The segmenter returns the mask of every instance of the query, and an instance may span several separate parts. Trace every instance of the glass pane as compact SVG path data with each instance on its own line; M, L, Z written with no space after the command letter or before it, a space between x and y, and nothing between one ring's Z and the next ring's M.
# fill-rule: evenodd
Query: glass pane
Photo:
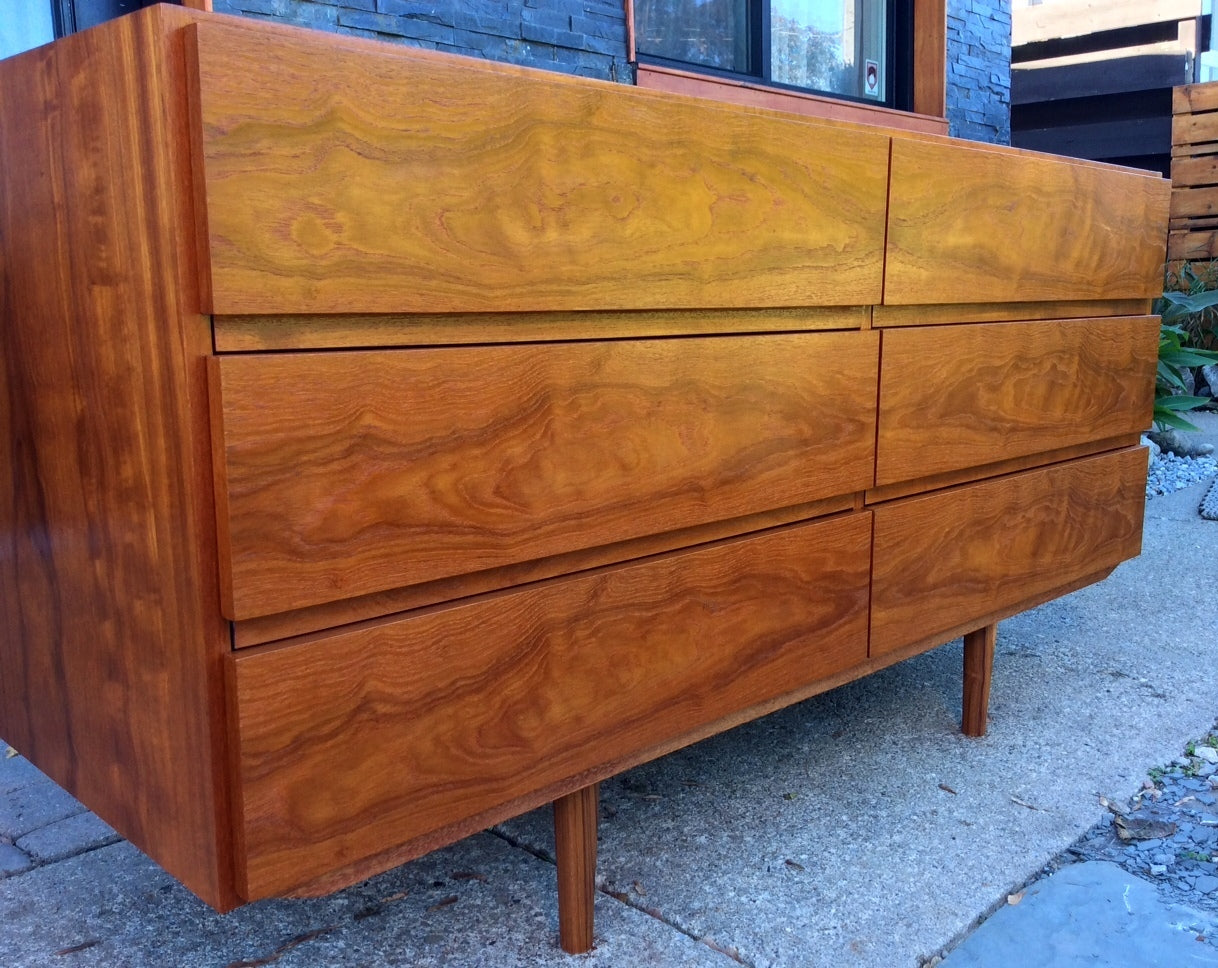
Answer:
M74 0L75 22L75 30L83 30L150 5L153 0Z
M771 76L774 81L831 93L884 101L887 87L887 26L886 22L887 0L771 0Z
M51 0L0 0L0 59L49 42L54 39L51 4Z
M641 53L742 73L750 72L747 0L636 0L636 44Z

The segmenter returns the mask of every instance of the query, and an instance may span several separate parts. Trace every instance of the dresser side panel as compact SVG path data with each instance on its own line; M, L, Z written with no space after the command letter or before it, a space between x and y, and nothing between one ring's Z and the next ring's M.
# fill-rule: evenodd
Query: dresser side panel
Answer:
M4 431L0 479L0 735L209 903L222 909L234 905L223 750L222 658L227 640L217 607L204 362L210 347L208 320L199 313L193 260L182 55L173 35L193 18L185 11L158 6L0 63L0 241L5 255L0 356L0 426Z

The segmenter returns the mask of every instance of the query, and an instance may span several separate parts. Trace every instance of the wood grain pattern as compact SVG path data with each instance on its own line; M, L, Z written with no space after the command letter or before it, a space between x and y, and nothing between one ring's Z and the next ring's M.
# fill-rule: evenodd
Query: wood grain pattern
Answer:
M190 243L189 160L178 111L182 64L170 54L169 34L191 19L181 8L157 6L0 63L0 252L0 613L0 735L201 897L221 910L235 904L229 853L221 657L227 649L227 629L217 613L216 564L208 536L213 526L203 356L210 352L209 322L198 314Z
M1218 141L1209 141L1204 143L1190 144L1173 144L1171 151L1172 159L1210 155L1218 153Z
M1188 188L1178 183L1171 197L1170 214L1173 219L1191 219L1218 214L1218 187L1212 186Z
M1083 459L876 507L872 594L871 655L880 654L938 634L966 622L989 623L982 617L1112 567L1140 551L1147 459L1145 448L1133 448L1113 454Z
M959 637L971 629L965 628L944 636L914 643L891 652L871 656L838 672L810 682L798 682L791 690L759 703L742 707L719 719L684 732L670 734L654 745L633 751L603 766L576 777L544 785L517 798L477 814L456 820L427 835L400 845L390 846L381 851L342 866L338 865L289 892L290 897L320 897L400 865L438 848L577 791L592 782L605 779L716 734L879 671ZM1105 578L1109 569L1026 601L1010 612L997 614L990 621L996 621Z
M911 328L884 332L877 442L877 486L923 477L1143 431L1151 425L1159 328L1158 317L1119 318Z
M214 22L194 27L199 125L198 167L206 192L204 270L211 280L205 309L214 313L447 312L865 305L880 301L888 139L879 133L829 127L589 81L577 83L542 72L506 73L474 62L386 47L382 55L342 38L283 32L261 34Z
M1218 112L1208 110L1190 114L1178 114L1173 117L1172 128L1172 146L1190 146L1186 154L1200 154L1207 151L1207 146L1218 140Z
M958 142L894 139L884 300L889 305L949 303L1067 301L1094 299L1152 298L1161 292L1170 184L1158 176L1068 162L1049 156L969 148Z
M351 353L227 357L213 362L217 465L225 615L240 620L792 505L863 489L872 478L878 337L870 332Z
M1169 260L1199 260L1213 258L1218 255L1218 231L1191 232L1187 231L1174 231L1169 234Z
M1201 84L1183 85L1173 88L1173 114L1189 114L1195 112L1205 112L1218 110L1218 86L1211 83L1199 83Z
M1174 90L1173 103L1172 194L1168 254L1169 261L1213 258L1218 249L1215 230L1218 226L1218 154L1218 144L1214 143L1218 136L1218 99L1212 91L1212 83L1179 87Z
M1171 171L1173 186L1213 185L1218 183L1218 155L1208 154L1197 157L1174 157L1171 162Z
M1052 302L988 303L892 306L877 306L872 308L872 321L875 328L890 328L911 326L990 322L1032 321L1046 319L1066 319L1145 315L1151 312L1152 300L1145 298L1118 300L1093 300Z
M914 35L913 40L913 110L922 114L946 118L946 95L947 7L946 0L913 0Z
M843 100L802 91L769 87L757 81L701 73L652 64L638 64L636 68L636 83L641 89L700 98L747 107L753 107L786 115L854 125L863 124L887 129L947 135L949 125L942 113L900 111L878 105ZM945 33L938 39L945 44Z
M501 589L668 552L853 509L861 509L860 495L848 494L794 506L613 543L453 577L276 614L231 623L234 648L243 648L321 631Z
M756 310L724 310L557 313L318 315L215 316L213 322L216 352L236 352L511 343L779 332L843 330L866 328L869 306Z
M974 465L956 470L912 479L869 489L864 493L864 505L868 506L918 494L1005 475L1033 468L1140 445L1141 432L1137 432L1083 443L989 463Z
M963 636L963 647L962 731L964 735L976 738L983 737L987 731L989 700L997 635L997 624L990 623Z
M560 947L569 954L579 954L589 951L593 944L596 857L597 857L598 784L592 784L553 802L554 820L555 856L558 880L559 927Z
M239 768L246 849L245 892L250 899L276 894L565 778L583 775L595 783L597 767L860 663L865 657L870 520L864 511L423 612L409 618L296 646L240 652L232 659L240 747Z

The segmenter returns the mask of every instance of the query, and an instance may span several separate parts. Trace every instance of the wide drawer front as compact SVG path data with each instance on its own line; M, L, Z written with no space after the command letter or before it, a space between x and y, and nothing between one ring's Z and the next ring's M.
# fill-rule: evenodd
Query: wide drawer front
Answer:
M893 139L884 301L888 305L1023 302L1090 299L1152 298L1161 292L1170 182L1160 176L1007 149L966 146L965 142Z
M856 512L434 609L398 620L303 644L237 653L231 657L246 897L252 899L292 890L330 872L471 818L489 823L544 801L555 785L577 776L602 777L647 758L646 753L706 734L712 724L860 663L866 657L870 512Z
M227 617L240 620L809 502L869 487L873 472L878 339L876 333L837 333L228 357L211 361L223 603Z
M889 138L878 132L794 120L707 102L387 46L383 51L330 34L257 32L204 22L193 27L197 170L206 207L202 228L205 311L217 313L440 312L862 305L879 302L882 283Z
M877 486L1141 432L1151 424L1159 325L1157 317L1116 318L892 329L884 333L877 452Z
M1111 454L1078 460L876 507L870 654L877 655L980 621L1102 573L1140 552L1147 463L1145 448L1132 448Z

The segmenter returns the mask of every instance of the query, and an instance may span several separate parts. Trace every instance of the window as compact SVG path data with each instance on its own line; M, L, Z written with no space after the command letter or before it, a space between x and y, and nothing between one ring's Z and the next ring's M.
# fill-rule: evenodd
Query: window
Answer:
M55 39L96 25L108 20L150 5L158 0L0 0L0 59L50 42Z
M640 62L683 68L891 107L910 108L909 67L912 55L911 5L908 0L635 0L635 42Z
M51 7L47 4L28 4L22 0L0 0L0 59L49 42L54 39L55 31Z
M56 7L59 21L59 33L63 35L86 29L111 19L151 5L156 0L52 0L52 4Z

